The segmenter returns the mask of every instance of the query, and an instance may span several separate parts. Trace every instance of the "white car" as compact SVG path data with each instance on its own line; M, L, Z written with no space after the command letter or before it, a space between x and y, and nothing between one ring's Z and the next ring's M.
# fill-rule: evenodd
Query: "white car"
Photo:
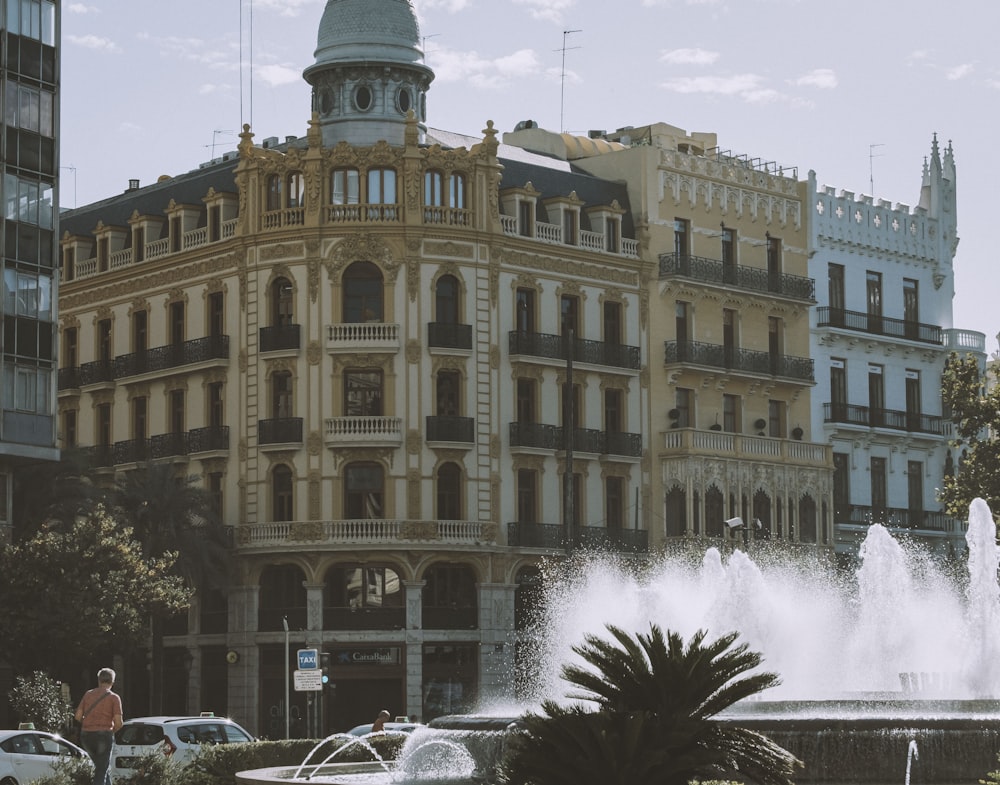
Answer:
M129 777L142 757L155 753L169 757L171 761L186 764L194 758L203 744L219 744L252 742L256 739L246 730L230 719L208 715L194 716L160 716L129 719L116 733L111 769L114 776Z
M0 730L0 785L24 785L36 779L52 775L57 764L68 759L85 759L89 762L89 756L83 749L55 734L31 729L27 730Z
M410 733L420 727L424 727L422 723L410 722L390 722L385 723L383 729L386 733ZM355 736L363 736L372 732L373 724L369 723L353 727L348 733Z

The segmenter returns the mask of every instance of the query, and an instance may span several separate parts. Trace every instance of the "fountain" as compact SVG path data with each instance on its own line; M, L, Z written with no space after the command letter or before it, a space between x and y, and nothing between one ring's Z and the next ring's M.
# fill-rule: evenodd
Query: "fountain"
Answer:
M567 689L559 674L563 664L578 660L572 649L588 633L603 635L607 622L634 631L648 631L650 623L679 632L686 639L703 627L713 636L737 629L743 642L764 655L763 669L781 674L782 683L762 699L736 706L718 719L762 731L807 763L797 782L897 783L919 755L919 782L973 783L996 767L1000 741L1000 587L996 578L1000 559L992 515L984 500L970 505L967 578L958 582L928 557L896 540L882 525L873 524L860 550L861 566L852 579L825 566L782 557L762 544L735 551L726 559L712 547L697 564L671 557L638 572L607 555L583 556L548 567L546 605L538 624L536 670L530 676L533 695L563 697ZM408 739L395 766L379 763L322 765L309 779L329 783L488 782L508 726L525 709L437 719ZM287 781L296 772L263 770L239 774L248 783Z

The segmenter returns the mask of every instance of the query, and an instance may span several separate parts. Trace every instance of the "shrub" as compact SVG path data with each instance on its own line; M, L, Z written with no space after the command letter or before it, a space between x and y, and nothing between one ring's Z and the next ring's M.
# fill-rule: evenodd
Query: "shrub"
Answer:
M93 767L89 759L79 758L67 758L55 763L53 774L33 780L31 785L92 785L93 779Z
M35 671L29 677L17 676L14 686L8 693L12 707L22 722L32 722L37 729L59 734L71 725L73 709L64 698L60 684L41 671Z

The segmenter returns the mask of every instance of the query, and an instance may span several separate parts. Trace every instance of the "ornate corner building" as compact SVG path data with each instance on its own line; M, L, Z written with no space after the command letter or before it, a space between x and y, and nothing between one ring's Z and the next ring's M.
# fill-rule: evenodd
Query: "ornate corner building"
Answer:
M305 137L256 141L245 127L237 151L196 170L68 213L63 220L59 413L63 446L84 448L109 479L151 460L176 462L178 473L199 475L232 532L237 577L226 597L205 593L167 635L164 712L204 709L233 713L262 735L284 734L285 622L292 645L328 651L336 694L321 710L303 693L293 693L289 718L333 731L369 720L374 706L426 718L470 709L478 696L509 693L511 667L541 558L592 545L640 555L649 550L647 520L635 514L635 493L648 498L647 411L644 269L625 185L576 171L564 162L500 143L490 123L477 139L427 129L425 95L433 75L420 58L416 20L408 2L329 1L321 24L315 62L304 74L314 88L311 120ZM136 707L147 701L139 676L128 687Z

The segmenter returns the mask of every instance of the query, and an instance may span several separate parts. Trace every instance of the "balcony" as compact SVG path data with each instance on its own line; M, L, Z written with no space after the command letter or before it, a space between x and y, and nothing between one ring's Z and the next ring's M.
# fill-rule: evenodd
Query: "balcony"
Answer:
M608 239L605 234L586 230L580 230L577 242L568 244L564 239L562 226L540 222L534 223L534 234L530 235L521 231L517 216L501 214L500 218L503 231L506 235L536 240L545 243L577 246L589 251L619 255L629 258L639 259L639 241L631 238L620 238L620 254L615 251L608 249Z
M277 445L292 444L301 445L303 441L303 418L272 418L258 421L258 445Z
M300 346L300 324L290 324L264 327L259 328L259 352L270 352L286 350L298 350Z
M949 533L961 532L963 526L960 522L941 511L914 510L905 508L878 507L855 505L835 505L835 524L868 525L878 523L893 529L919 530Z
M638 458L642 453L642 434L601 431L593 429L573 428L573 448L575 452ZM532 423L512 422L509 426L510 449L525 448L558 451L566 449L564 428L560 426Z
M402 443L402 418L383 416L343 416L325 420L325 444L330 447L358 446L363 447L399 447Z
M74 366L70 368L60 368L57 373L56 380L56 388L60 393L64 390L77 390L80 386L80 366Z
M825 306L817 309L817 326L836 328L896 339L902 339L939 346L943 345L943 329L939 326L864 313Z
M228 450L229 429L226 425L195 429L188 432L167 433L150 437L115 442L111 449L110 455L114 465L128 464L173 457L185 456L201 452Z
M511 331L509 335L509 352L511 356L527 356L559 361L562 365L568 360L571 352L573 361L593 365L621 368L637 372L641 368L640 348L621 344L574 338L570 347L566 336L520 331Z
M340 550L345 546L401 546L413 547L424 545L434 549L450 545L473 546L495 543L497 538L497 526L489 521L372 519L347 519L349 520L274 522L240 525L236 531L236 548L243 551L300 550L305 546L314 549Z
M648 553L648 532L644 530L584 526L577 527L572 549L604 550L625 553ZM526 547L565 551L567 543L566 527L560 524L520 523L508 523L508 545L512 547Z
M472 347L472 329L471 325L452 323L431 322L427 324L427 338L428 346L432 348L453 349L471 351Z
M113 382L115 378L115 370L114 361L108 359L89 362L84 364L79 367L79 385L82 386Z
M664 432L663 451L659 457L693 456L698 455L707 457L720 456L755 462L778 463L789 463L827 468L832 465L832 447L828 445L774 437L754 436L721 431L679 428Z
M949 436L951 422L940 416L911 412L828 402L824 404L824 422L876 428L883 428L914 433L922 433L940 436Z
M813 359L789 356L760 351L692 341L665 341L665 365L688 364L748 373L780 377L808 382L814 382Z
M332 353L365 352L398 352L400 348L400 325L395 323L373 322L331 324L327 326L327 350Z
M229 360L229 337L225 335L201 338L118 356L114 359L114 376L118 379L153 373L157 373L184 366L216 360Z
M470 417L446 416L426 416L426 442L445 442L471 444L475 443L475 419Z
M726 263L718 260L678 253L666 253L659 257L659 279L675 277L687 278L699 282L743 289L756 292L763 292L804 301L815 302L815 282L811 278L770 271L766 269Z

